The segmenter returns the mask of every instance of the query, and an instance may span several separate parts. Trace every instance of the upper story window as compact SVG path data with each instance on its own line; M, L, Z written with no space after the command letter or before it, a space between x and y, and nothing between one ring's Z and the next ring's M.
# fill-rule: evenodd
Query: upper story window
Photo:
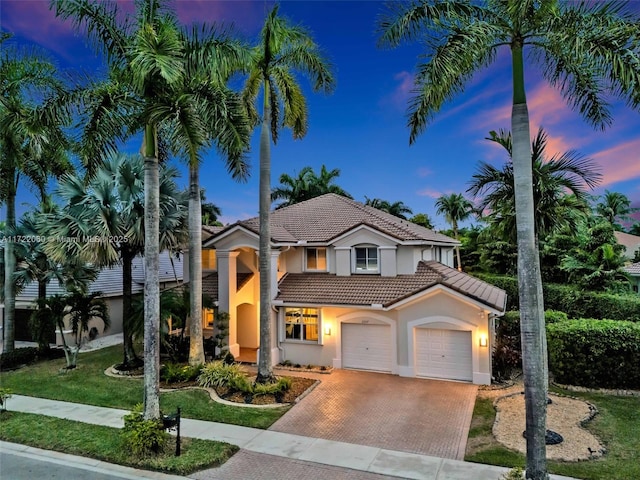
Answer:
M306 270L327 271L327 253L326 248L322 247L307 247L306 250Z
M202 270L216 270L217 266L216 257L216 251L212 249L203 249L201 258L202 262Z
M354 248L355 258L355 267L354 269L355 273L378 273L379 269L378 248L373 246L361 246Z
M285 333L285 339L312 342L319 342L320 312L318 308L286 308L284 313Z

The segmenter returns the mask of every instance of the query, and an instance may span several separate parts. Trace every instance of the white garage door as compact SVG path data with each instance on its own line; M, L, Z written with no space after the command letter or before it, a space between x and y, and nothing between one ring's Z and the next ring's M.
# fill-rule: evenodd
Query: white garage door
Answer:
M471 332L465 331L419 328L415 328L416 375L432 377L472 381L472 353Z
M342 354L342 364L343 368L349 368L391 372L391 331L389 325L364 324L355 324L343 323L341 332Z

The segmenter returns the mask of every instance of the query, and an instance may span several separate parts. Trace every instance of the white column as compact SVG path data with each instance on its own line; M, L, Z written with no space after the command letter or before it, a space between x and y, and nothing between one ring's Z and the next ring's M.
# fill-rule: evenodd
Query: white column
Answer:
M238 356L240 352L237 340L237 311L236 298L237 286L237 257L240 252L234 251L217 250L218 284L218 310L229 313L229 332L228 347L230 351L234 356Z

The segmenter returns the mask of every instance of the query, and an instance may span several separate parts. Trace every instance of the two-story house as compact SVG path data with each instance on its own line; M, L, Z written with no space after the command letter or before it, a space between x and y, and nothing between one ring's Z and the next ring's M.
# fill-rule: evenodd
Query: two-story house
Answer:
M443 378L489 385L491 378L491 348L494 317L504 313L506 296L504 291L452 268L454 247L459 243L451 238L333 193L273 211L271 215L272 315L272 356L274 363L289 360L294 363L380 371L407 376ZM203 291L211 296L220 310L230 314L229 348L234 355L259 348L259 277L258 264L259 218L252 218L227 226L203 242ZM203 314L205 330L213 325L213 312Z

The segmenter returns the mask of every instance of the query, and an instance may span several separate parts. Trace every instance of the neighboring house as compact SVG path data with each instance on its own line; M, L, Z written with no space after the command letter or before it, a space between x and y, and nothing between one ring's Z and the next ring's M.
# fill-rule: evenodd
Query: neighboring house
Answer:
M329 194L273 211L271 215L272 315L272 357L274 364L286 360L296 363L380 371L412 377L431 377L468 381L478 384L489 384L491 380L491 346L493 334L493 318L504 313L506 295L504 291L452 268L454 247L459 244L454 239L335 194ZM227 226L203 242L203 291L215 301L218 309L230 313L229 348L235 357L259 346L259 280L258 263L259 219L253 218ZM213 312L207 310L203 316L205 330L213 328Z
M94 326L98 329L99 335L108 334L122 333L123 314L122 309L122 264L111 267L102 269L99 273L97 278L89 287L90 292L101 292L101 298L106 301L110 318L110 328L103 333L104 326L101 321L91 322L90 327ZM29 318L34 308L38 293L38 287L37 282L30 282L16 297L16 325L15 335L16 340L31 341L31 335L29 327ZM160 255L160 286L161 290L172 287L182 282L183 264L182 255L180 258L163 251ZM132 267L132 294L138 294L143 292L145 279L143 257L138 256L134 259ZM47 290L47 296L67 293L65 289L56 281L48 283ZM62 344L60 334L56 329L55 337L52 333L51 343ZM0 305L2 312L0 318L4 318L4 305Z
M627 260L633 260L636 251L640 250L640 236L638 236L623 232L615 231L614 234L616 238L617 243L625 247L623 254Z
M625 266L624 271L629 274L631 279L631 283L633 291L640 294L640 262Z

